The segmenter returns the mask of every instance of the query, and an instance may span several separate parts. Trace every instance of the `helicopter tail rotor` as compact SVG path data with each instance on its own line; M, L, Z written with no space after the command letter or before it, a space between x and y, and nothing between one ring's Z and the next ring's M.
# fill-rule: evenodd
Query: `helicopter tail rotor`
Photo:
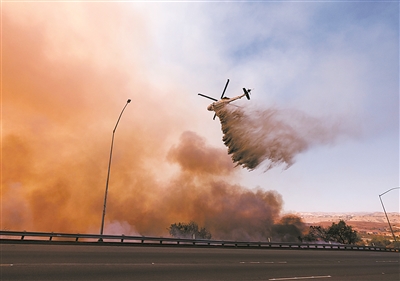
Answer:
M250 95L251 89L247 89L243 88L243 90L245 94L247 99L250 100Z

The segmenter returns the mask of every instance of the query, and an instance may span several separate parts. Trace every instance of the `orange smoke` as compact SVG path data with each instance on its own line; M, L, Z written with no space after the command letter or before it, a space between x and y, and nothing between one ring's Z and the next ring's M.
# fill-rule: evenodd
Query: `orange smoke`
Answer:
M178 110L157 101L159 95L143 76L143 64L138 55L147 45L145 30L139 16L117 4L96 3L4 3L2 13L2 129L1 228L6 229L50 231L97 232L100 223L112 129L126 100L131 97L132 102L126 110L117 130L111 174L108 219L112 221L112 202L126 200L126 195L135 191L140 202L140 194L146 191L146 185L153 190L157 186L155 174L163 178L163 164L169 136L173 137L186 121L178 115L169 114ZM166 86L163 95L168 95L177 90ZM127 200L125 207L131 206L134 202ZM127 53L126 48L130 45L135 46ZM150 169L156 165L160 167L157 171ZM186 109L178 109L183 115ZM127 42L121 42L127 37Z
M85 233L97 233L100 228L111 136L117 118L126 100L131 97L132 102L126 109L116 131L112 162L104 233L155 235L167 235L171 223L194 221L210 230L214 238L229 239L263 239L273 236L275 222L279 220L282 203L280 195L273 191L250 190L232 183L237 176L231 160L225 150L211 147L198 134L182 129L194 119L186 108L176 103L165 106L172 94L180 90L166 85L162 94L146 80L143 70L146 66L143 61L147 44L145 26L139 16L117 4L101 3L3 3L2 33L2 126L1 229Z

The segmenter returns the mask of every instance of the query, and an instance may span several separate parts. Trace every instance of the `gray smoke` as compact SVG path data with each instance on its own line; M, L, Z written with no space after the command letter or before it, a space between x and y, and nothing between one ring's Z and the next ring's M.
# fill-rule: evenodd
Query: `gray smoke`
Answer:
M340 130L339 123L334 123L312 117L297 110L282 109L274 108L262 109L238 108L231 106L226 106L217 110L216 113L220 120L223 134L223 142L226 145L234 163L250 170L253 170L261 165L265 165L266 171L281 164L287 169L295 162L295 156L302 152L306 151L310 146L317 144L324 144L333 142L337 137Z

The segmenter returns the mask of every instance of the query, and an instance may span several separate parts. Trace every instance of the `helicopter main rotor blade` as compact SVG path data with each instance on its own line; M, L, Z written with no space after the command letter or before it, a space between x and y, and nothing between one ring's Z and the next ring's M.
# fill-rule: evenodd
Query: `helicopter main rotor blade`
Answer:
M206 98L216 101L219 101L217 99L210 97L200 93L197 94L199 95Z
M221 98L222 99L224 95L226 90L229 83L229 79L228 78L224 89L222 93Z

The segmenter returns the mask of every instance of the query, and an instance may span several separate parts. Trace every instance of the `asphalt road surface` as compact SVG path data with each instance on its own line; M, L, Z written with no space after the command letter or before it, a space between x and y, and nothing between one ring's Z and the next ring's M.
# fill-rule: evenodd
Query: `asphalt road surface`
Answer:
M330 281L337 280L343 281L347 280L368 281L366 280L383 281L387 280L400 281L400 254L392 252L301 250L214 248L149 247L113 246L53 245L11 244L0 244L0 280L116 280L205 280L209 281L218 280L312 280Z

